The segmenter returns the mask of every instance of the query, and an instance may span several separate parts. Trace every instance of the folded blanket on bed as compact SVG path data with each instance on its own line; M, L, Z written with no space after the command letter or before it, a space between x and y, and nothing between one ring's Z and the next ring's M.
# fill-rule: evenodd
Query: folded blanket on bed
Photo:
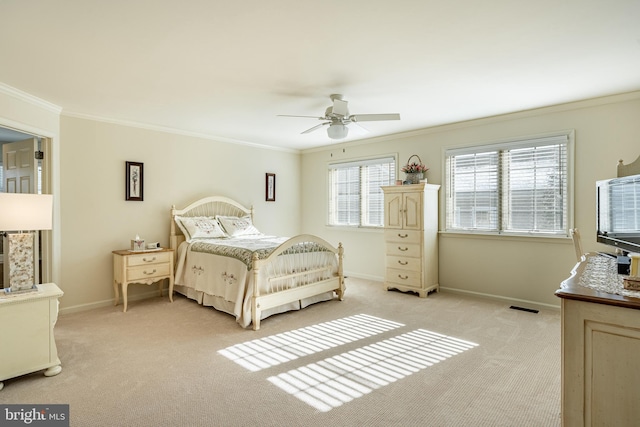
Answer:
M247 266L248 270L252 270L252 262L254 254L257 254L258 259L265 259L279 246L289 238L263 235L251 235L232 238L197 240L191 242L190 251L206 253L230 257L239 260ZM329 250L313 242L306 242L294 246L286 250L283 254L287 254L317 252L325 252Z

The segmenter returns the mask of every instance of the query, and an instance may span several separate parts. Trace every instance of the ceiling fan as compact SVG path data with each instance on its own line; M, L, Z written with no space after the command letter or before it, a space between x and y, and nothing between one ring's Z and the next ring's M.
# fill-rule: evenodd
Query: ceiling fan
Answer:
M327 132L330 139L342 139L348 136L349 126L356 127L356 126L365 131L367 130L359 125L358 122L371 121L400 120L400 114L395 113L385 114L358 114L350 115L347 106L348 102L343 100L343 95L339 94L331 94L330 98L333 104L326 109L325 115L321 117L311 116L283 115L278 115L281 117L292 117L311 118L325 121L300 133L303 134L309 133L328 125Z

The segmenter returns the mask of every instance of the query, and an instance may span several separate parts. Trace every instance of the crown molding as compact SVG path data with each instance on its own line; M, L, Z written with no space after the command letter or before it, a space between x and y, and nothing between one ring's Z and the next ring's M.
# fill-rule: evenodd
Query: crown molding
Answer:
M425 128L375 137L355 140L328 146L316 147L302 150L303 153L309 153L325 151L329 149L343 148L401 139L456 130L519 119L538 116L560 112L576 110L595 107L605 105L632 101L640 99L640 91L635 91L593 98L569 102L514 112L463 121L432 126Z
M274 151L279 151L299 154L300 150L265 145L229 138L212 135L203 133L188 131L181 129L167 127L132 121L110 118L65 110L61 113L64 116L75 118L95 121L105 123L154 131L179 135L216 141L226 143L247 146Z
M20 100L37 107L45 109L59 115L62 111L62 107L59 106L27 93L4 83L0 82L0 93L7 95Z

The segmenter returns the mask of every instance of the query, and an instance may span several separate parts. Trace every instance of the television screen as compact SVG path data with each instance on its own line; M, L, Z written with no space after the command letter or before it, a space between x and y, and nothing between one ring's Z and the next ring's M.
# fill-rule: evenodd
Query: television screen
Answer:
M597 241L620 249L627 252L640 252L640 174L626 177L616 178L597 182Z

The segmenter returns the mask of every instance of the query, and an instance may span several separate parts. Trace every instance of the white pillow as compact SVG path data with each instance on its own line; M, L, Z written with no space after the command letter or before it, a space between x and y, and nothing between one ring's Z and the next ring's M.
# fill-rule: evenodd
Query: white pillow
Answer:
M245 235L262 234L252 223L251 218L249 215L243 217L231 216L219 216L219 215L215 217L220 223L224 229L228 236L233 237Z
M186 241L199 238L209 239L216 238L227 237L224 231L217 220L211 217L183 217L175 216L176 222L185 236Z

